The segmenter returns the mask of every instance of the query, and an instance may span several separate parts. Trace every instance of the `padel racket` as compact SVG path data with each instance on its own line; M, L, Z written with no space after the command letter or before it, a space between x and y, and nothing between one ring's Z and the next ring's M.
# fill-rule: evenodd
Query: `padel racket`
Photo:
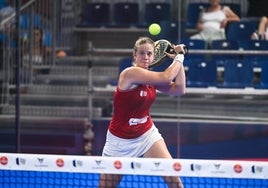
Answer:
M169 41L164 39L160 39L160 40L155 41L155 56L153 61L150 65L149 68L151 68L161 64L162 63L168 58L165 52L171 54L175 54L175 52L173 48L173 46ZM185 50L185 56L188 52L188 50L185 45L184 51Z
M160 39L160 40L155 41L154 46L155 44L155 56L153 61L150 65L149 68L156 66L162 63L166 60L167 56L165 53L165 52L170 53L175 53L175 51L173 51L172 45L169 41L164 39Z

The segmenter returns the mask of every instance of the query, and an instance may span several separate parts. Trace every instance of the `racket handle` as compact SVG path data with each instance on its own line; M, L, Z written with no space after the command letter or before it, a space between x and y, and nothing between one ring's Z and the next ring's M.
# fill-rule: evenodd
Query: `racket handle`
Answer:
M183 54L185 57L188 53L188 48L185 44L183 48L184 52L183 51L179 52L179 54Z

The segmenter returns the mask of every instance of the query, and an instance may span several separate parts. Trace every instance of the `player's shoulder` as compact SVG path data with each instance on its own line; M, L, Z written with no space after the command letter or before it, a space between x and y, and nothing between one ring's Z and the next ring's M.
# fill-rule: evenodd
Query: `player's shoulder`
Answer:
M146 69L139 67L135 66L131 66L126 68L121 72L121 74L136 73L137 72L146 70Z
M230 7L226 5L223 5L221 8L222 10L226 12L231 11Z

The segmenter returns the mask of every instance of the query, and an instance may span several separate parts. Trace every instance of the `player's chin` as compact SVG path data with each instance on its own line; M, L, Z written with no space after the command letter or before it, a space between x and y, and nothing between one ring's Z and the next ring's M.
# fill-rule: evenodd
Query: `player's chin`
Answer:
M141 66L144 67L142 68L149 69L149 67L150 63L145 63Z

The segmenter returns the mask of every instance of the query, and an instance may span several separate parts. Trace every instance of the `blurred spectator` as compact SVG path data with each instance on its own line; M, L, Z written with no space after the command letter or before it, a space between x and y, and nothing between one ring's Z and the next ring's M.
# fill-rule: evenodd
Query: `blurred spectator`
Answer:
M22 68L21 81L24 83L29 83L34 80L36 75L40 73L47 73L48 67L42 65L51 65L52 57L52 49L44 44L43 41L43 31L40 27L35 27L33 30L33 39L32 44L28 37L22 39L21 46L22 46L21 50L22 60ZM56 50L55 54L57 58L61 58L66 57L66 55L65 51L61 50Z
M266 16L262 16L264 17L261 17L259 22L258 29L257 31L253 33L251 39L256 40L268 40L268 17Z
M27 40L27 39L23 41L22 45L23 47L22 56L23 54L23 60L24 64L29 64L30 62L30 56L32 65L46 65L50 64L49 61L49 59L50 61L52 56L51 55L52 49L44 44L43 41L43 32L41 28L36 27L33 31L33 43L31 46L30 41ZM55 53L56 57L59 58L66 57L66 55L65 51L61 50L57 50Z
M31 45L29 40L28 39L24 40L22 45L23 47L22 56L23 54L23 64L26 65L28 64L29 66L30 61L32 64L33 65L41 65L48 64L48 60L51 50L52 49L48 47L43 44L43 32L41 28L34 28L33 33L33 44ZM30 60L31 57L31 61Z
M210 5L206 10L202 10L200 14L198 22L196 28L200 32L192 36L189 37L192 39L201 39L206 41L208 45L209 45L212 40L217 40L226 39L225 32L225 26L226 28L228 22L231 21L238 21L241 19L227 6L223 6L220 4L220 0L209 0L210 4Z
M249 3L247 15L249 17L257 17L268 16L268 11L267 9L268 5L268 1L266 0L248 0L248 5Z

